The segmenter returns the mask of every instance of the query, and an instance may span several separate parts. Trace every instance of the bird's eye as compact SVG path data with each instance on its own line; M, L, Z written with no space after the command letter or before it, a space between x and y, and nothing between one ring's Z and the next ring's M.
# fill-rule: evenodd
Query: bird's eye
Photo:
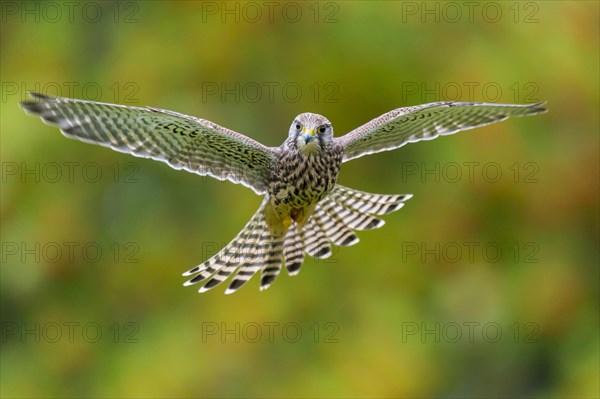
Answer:
M324 126L320 126L318 129L318 131L321 135L322 134L326 132L326 126L322 125Z
M300 123L297 122L295 125L295 129L298 131L301 130L302 127Z

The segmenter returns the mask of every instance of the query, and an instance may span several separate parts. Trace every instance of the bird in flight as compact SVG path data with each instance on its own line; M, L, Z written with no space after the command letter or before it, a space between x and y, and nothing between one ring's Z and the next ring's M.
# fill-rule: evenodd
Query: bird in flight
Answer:
M524 105L445 101L395 109L376 118L340 137L334 137L332 123L323 116L312 113L302 113L293 120L286 139L280 147L268 147L246 136L203 119L153 107L135 107L80 100L30 93L31 99L20 103L27 113L40 116L44 122L58 127L65 136L137 156L165 162L173 168L243 184L264 197L257 211L234 239L211 258L182 274L190 278L183 285L201 284L199 292L208 291L234 275L225 293L233 293L260 271L260 290L268 288L279 274L284 264L289 275L296 275L302 266L305 254L318 258L326 258L332 254L332 245L349 246L359 242L354 230L379 229L385 222L376 216L399 210L411 194L389 195L368 193L342 186L337 181L342 164L365 155L396 149L408 143L439 137L501 121L513 116L533 115L545 112L542 103Z

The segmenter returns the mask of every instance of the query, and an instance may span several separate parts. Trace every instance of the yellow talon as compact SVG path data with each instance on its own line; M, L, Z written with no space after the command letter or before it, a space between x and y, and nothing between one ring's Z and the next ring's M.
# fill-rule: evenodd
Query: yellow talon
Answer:
M292 222L292 219L289 217L287 217L282 220L282 223L285 229L288 229Z

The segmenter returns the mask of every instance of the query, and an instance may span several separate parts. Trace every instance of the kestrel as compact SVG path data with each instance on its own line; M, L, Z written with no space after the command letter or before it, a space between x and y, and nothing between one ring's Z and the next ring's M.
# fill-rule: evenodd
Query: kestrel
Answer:
M365 155L396 149L408 143L432 139L504 120L512 116L534 115L545 112L542 103L526 105L444 101L396 109L368 122L343 136L334 138L332 123L323 116L312 113L302 113L295 118L282 145L278 147L268 147L250 138L203 119L153 107L135 107L64 98L31 93L32 100L21 102L21 106L29 113L40 116L48 124L58 126L65 136L141 157L163 161L173 168L243 184L265 197L257 211L236 237L214 256L183 274L191 277L184 285L203 283L198 292L209 290L234 275L226 293L233 293L257 273L261 271L260 290L268 288L285 266L289 275L296 275L302 266L305 253L316 258L325 258L331 255L331 245L350 246L360 241L354 231L380 228L385 222L377 217L400 209L411 194L391 195L374 194L356 190L336 184L342 163Z

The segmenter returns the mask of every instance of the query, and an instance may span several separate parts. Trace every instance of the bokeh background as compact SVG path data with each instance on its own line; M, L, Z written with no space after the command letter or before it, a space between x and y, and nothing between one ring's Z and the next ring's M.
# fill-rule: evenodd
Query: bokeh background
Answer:
M599 121L599 7L597 2L450 2L194 2L2 2L1 41L1 242L1 397L599 397L598 243ZM518 102L548 101L548 114L507 122L365 158L343 165L340 183L374 193L414 193L404 209L387 216L384 229L360 233L361 244L338 250L327 261L308 259L297 278L283 273L268 291L259 293L257 277L234 295L223 296L224 284L204 295L182 285L181 273L212 255L244 226L261 201L245 187L171 170L166 165L70 140L18 109L28 90L131 105L150 105L206 118L272 146L280 145L294 116L307 110L328 116L338 136L393 108L440 100Z

